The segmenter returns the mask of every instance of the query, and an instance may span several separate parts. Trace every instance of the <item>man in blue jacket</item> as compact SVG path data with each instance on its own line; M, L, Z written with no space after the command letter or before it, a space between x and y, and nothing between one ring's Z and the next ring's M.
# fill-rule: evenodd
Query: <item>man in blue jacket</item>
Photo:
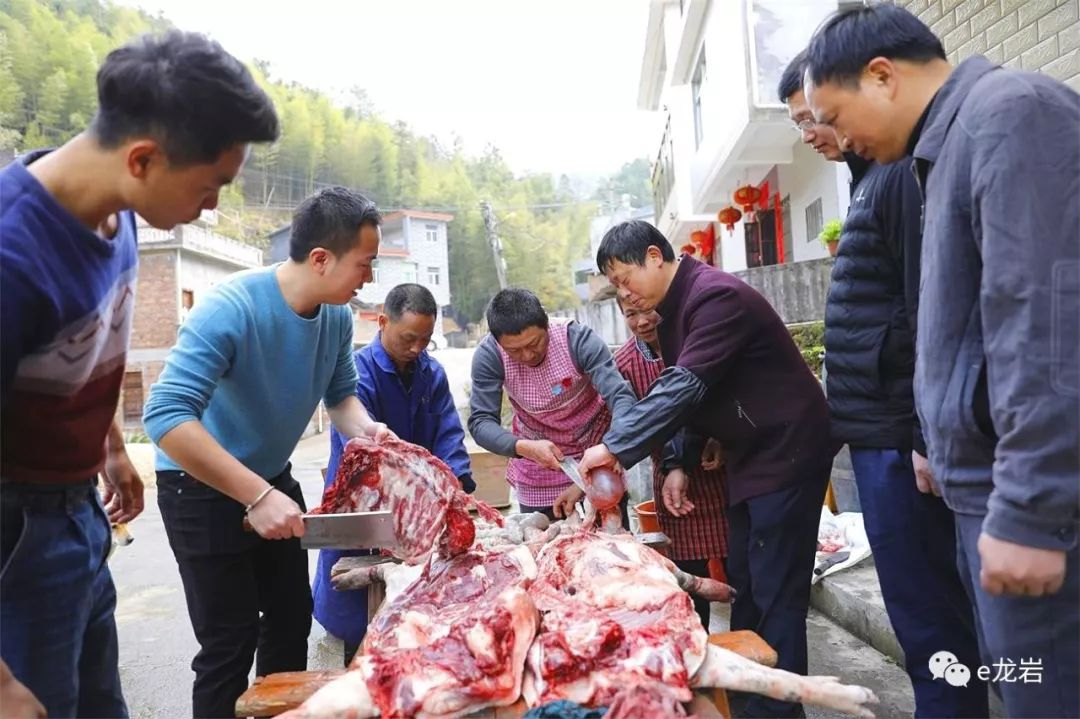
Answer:
M1080 716L1080 566L1077 541L1080 463L1080 387L1076 362L1080 319L1080 96L1048 75L1003 69L977 55L952 68L937 39L919 19L897 6L881 5L838 14L821 29L809 46L808 99L818 119L834 127L862 155L887 163L911 154L924 199L924 226L916 346L915 396L934 477L955 517L958 561L976 611L984 644L983 665L1014 663L1038 667L1038 682L990 668L1010 717Z
M432 336L437 315L437 305L432 293L421 285L408 283L395 286L388 294L378 321L380 330L373 342L354 354L358 378L356 393L372 419L386 424L401 439L422 446L447 463L466 491L471 492L476 488L471 476L470 460L464 444L465 434L451 395L445 370L426 350ZM367 550L348 552L322 549L313 586L315 619L330 633L344 640L344 664L349 664L366 632L367 601L366 592L336 592L330 583L329 572L341 556L361 554ZM332 427L331 450L325 480L327 485L333 483L347 438Z

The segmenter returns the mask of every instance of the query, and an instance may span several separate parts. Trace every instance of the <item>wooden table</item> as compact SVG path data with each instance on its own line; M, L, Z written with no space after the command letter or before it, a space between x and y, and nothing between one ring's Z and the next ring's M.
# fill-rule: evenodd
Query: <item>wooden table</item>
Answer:
M258 678L236 702L237 717L272 717L297 707L322 686L342 675L345 670L334 670L278 673ZM708 641L766 666L776 666L777 653L753 631L739 631L711 635ZM722 689L698 690L688 708L703 719L729 718L730 714L726 694ZM477 712L476 719L519 719L529 709L520 698L514 705Z

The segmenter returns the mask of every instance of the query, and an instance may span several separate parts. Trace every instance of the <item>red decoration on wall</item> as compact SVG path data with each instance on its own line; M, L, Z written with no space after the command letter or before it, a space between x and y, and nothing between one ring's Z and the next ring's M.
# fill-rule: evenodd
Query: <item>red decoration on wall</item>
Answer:
M785 264L784 237L784 231L782 205L782 200L779 192L773 196L774 210L774 216L776 232L776 242L778 260L780 264Z

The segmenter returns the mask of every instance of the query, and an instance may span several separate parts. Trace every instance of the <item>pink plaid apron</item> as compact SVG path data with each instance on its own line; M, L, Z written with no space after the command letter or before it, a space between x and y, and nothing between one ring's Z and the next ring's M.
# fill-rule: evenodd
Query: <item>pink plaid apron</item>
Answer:
M565 455L579 460L585 449L598 443L609 426L611 415L602 398L592 385L590 378L580 372L573 363L568 346L568 323L552 322L548 329L549 343L545 358L538 367L530 367L511 359L496 342L504 367L504 386L514 411L512 433L520 439L546 439L554 443ZM562 472L545 468L528 459L516 458L508 462L507 480L516 490L518 499L524 506L547 507L572 483Z

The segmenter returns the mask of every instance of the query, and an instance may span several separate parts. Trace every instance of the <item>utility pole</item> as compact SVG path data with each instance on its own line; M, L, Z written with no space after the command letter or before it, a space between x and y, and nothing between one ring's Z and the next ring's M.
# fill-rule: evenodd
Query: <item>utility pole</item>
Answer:
M506 263L502 253L502 244L496 232L496 220L489 202L485 200L480 205L488 240L491 247L495 265L500 290L506 288Z

